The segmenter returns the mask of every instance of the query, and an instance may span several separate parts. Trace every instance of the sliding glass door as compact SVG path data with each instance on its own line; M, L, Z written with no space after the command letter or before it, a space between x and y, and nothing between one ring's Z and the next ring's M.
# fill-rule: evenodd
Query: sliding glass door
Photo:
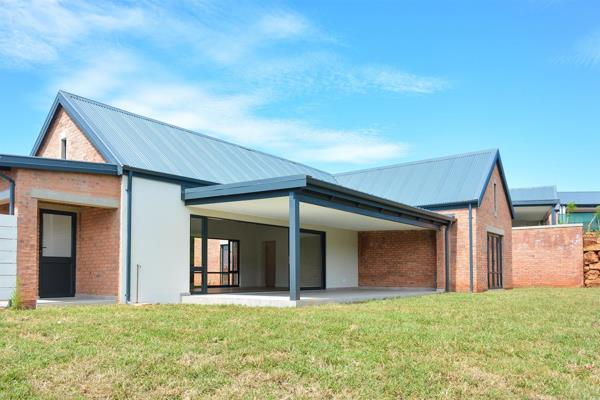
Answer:
M240 241L236 239L225 239L209 237L208 226L208 217L192 216L190 227L190 293L207 293L209 288L218 288L239 287L240 253Z

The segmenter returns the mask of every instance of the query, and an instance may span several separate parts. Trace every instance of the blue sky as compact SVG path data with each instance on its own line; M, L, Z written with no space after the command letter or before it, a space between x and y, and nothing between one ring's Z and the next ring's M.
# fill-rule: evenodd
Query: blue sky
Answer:
M600 190L597 143L600 136L600 5L596 0L442 1L342 1L252 2L226 1L162 2L0 1L0 153L28 154L58 89L62 89L198 131L335 172L497 147L501 152L509 184L514 187L557 184L560 190Z

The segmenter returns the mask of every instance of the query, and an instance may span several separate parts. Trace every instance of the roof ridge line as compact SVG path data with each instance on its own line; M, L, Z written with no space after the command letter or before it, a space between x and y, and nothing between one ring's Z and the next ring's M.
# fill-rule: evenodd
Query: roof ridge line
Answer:
M498 151L497 147L488 149L465 153L460 153L460 154L444 156L426 159L387 165L345 172L334 174L334 176L340 176L349 175L372 171L389 169L398 167L428 163L460 158L474 155L479 154L489 153Z
M556 185L540 185L538 186L517 187L509 190L517 190L530 189L549 188L556 188Z
M58 91L64 95L72 96L84 101L118 112L166 126L191 134L237 147L248 151L261 154L304 167L326 174L335 179L335 175L327 171L302 163L259 150L247 147L202 133L198 132L162 121L113 106L69 92L62 90Z
M591 190L589 191L557 191L557 193L596 193L600 194L600 191Z

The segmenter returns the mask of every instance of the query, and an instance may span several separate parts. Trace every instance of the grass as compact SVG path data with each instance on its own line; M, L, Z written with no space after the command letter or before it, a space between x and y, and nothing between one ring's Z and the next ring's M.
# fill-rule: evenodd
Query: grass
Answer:
M591 289L533 289L489 292L482 294L447 294L346 305L330 305L300 309L257 309L228 306L159 305L138 307L120 306L49 308L32 311L0 311L0 398L260 398L539 398L600 398L600 291Z

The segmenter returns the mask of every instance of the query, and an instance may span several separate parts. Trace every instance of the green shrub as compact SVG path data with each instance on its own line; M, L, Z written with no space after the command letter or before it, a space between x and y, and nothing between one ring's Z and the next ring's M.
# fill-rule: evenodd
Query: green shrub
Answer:
M17 279L15 288L9 301L9 307L13 309L22 309L25 307L24 306L20 291L20 287L18 279Z

